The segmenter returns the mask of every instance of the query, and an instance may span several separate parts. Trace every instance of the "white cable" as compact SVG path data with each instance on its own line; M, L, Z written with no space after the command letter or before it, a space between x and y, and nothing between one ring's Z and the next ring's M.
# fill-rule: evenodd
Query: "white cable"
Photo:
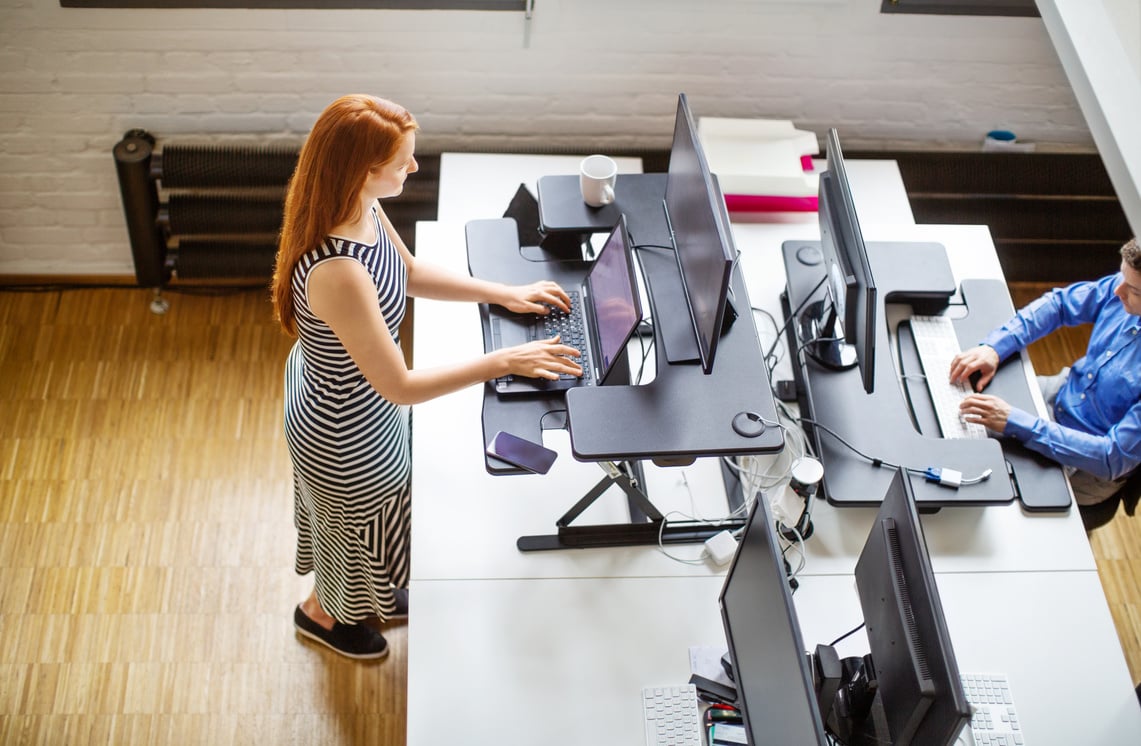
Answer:
M663 554L670 559L683 564L692 565L697 565L704 564L707 551L703 544L702 547L702 553L696 558L685 558L674 555L667 551L664 546L663 533L670 516L676 514L690 520L697 520L679 511L671 511L665 514L659 524L658 539L658 550Z

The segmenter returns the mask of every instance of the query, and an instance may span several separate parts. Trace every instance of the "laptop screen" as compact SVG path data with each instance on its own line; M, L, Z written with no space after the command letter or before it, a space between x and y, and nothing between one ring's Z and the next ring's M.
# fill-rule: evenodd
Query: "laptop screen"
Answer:
M596 360L601 383L606 378L614 362L621 354L641 320L642 314L624 216L615 227L601 249L586 279L586 288L593 318L588 321L594 327Z

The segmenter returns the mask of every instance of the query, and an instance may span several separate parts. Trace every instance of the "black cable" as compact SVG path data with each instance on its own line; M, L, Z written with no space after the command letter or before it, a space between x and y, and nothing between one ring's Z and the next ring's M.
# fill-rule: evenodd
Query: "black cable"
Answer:
M817 337L817 338L805 341L798 345L796 352L796 359L798 364L802 365L806 364L803 358L804 351L811 345L821 342L829 343L834 342L845 342L844 337Z
M793 312L790 313L788 318L778 332L773 344L765 356L766 361L770 358L791 321L796 318L803 309L805 305L827 279L827 274L825 274L805 297Z
M865 627L866 622L861 622L858 626L849 631L842 635L838 638L829 643L829 648L834 646L848 637L857 632L861 629Z
M751 306L752 313L759 313L766 317L771 325L778 341L784 329L778 323L772 313L764 309L757 306ZM773 348L770 348L769 354L766 354L764 358L766 364L770 370L776 366L780 360L780 356L770 360Z
M636 332L640 343L643 344L642 351L642 357L636 377L635 382L640 384L649 353L653 348L655 337L653 333L653 316L643 318ZM654 245L633 245L634 252L633 256L636 258L641 276L645 281L646 272L642 263L640 255L637 250L644 248L667 248ZM641 329L642 324L648 324L651 330L650 343L647 347L644 343L644 338Z
M819 428L830 435L854 453L868 461L875 467L885 467L893 469L903 469L909 473L927 478L928 474L927 470L903 465L899 465L877 458L869 456L861 451L834 431L818 422L811 419L802 417L798 420L802 423L808 423ZM962 481L960 486L969 486L983 482L991 475L988 469L981 476L967 480Z
M902 468L898 465L892 464L881 459L871 457L861 451L830 428L816 421L809 418L801 417L798 422L811 424L813 427L818 428L830 435L854 453L868 461L875 466L884 466L895 469ZM908 469L910 471L915 472L918 470Z
M653 328L652 317L643 318L643 323L647 324L650 328L650 341L648 345L646 344L645 337L641 332L637 333L641 350L641 358L637 374L634 381L635 385L640 385L646 362L650 353L654 347L655 338L653 332Z

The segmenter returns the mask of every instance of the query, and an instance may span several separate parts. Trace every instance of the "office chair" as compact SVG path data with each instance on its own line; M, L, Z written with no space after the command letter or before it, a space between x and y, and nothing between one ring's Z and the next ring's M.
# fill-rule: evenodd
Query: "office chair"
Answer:
M1138 503L1141 499L1141 468L1137 468L1128 478L1123 486L1113 496L1098 504L1087 506L1078 506L1084 527L1087 533L1108 523L1116 514L1119 506L1124 506L1125 513L1131 517L1135 515Z

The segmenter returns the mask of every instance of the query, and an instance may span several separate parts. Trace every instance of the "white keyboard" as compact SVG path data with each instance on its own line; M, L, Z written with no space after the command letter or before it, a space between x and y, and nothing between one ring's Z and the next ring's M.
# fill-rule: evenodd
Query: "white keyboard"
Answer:
M645 722L646 746L703 746L701 716L698 708L696 687L692 684L675 686L659 687L644 687L642 691L643 710Z
M970 728L974 746L1024 746L1025 742L1020 721L1016 712L1006 676L1001 674L960 673L961 678L972 713Z
M938 422L944 438L987 438L986 429L981 425L964 421L960 416L959 403L971 392L968 385L950 383L948 377L952 360L961 350L950 318L940 316L925 316L915 315L910 318L911 330L924 371L927 386L932 398Z

